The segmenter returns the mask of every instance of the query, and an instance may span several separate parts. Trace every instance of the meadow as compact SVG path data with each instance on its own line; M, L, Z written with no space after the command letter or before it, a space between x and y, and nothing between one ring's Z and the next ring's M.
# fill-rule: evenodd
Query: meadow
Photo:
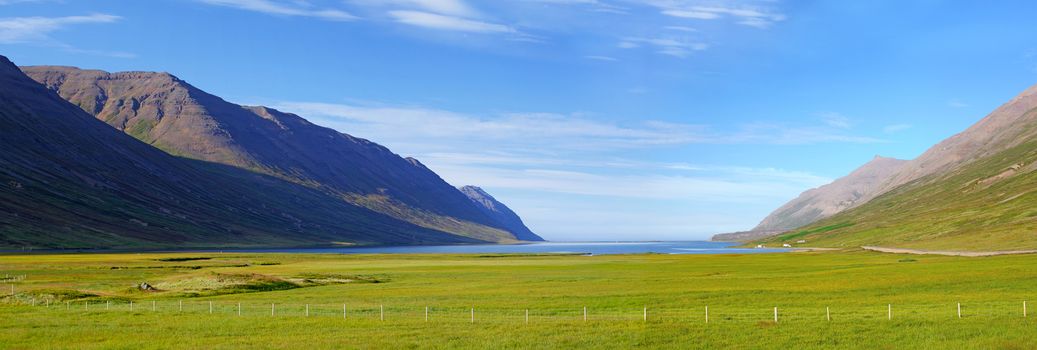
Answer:
M1023 314L1023 301L1037 300L1037 255L1026 255L977 258L897 255L852 251L738 255L365 255L210 253L43 254L0 256L0 347L8 349L69 348L546 348L928 348L1037 349L1037 322ZM156 290L141 290L143 281Z

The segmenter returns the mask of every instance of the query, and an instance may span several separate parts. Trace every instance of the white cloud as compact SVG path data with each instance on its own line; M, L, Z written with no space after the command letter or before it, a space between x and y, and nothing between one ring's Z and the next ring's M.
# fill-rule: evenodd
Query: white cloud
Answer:
M954 108L962 108L969 107L969 104L963 102L957 99L953 99L949 101L948 102L948 106Z
M587 55L589 56L585 56L585 58L593 60L604 61L609 61L611 62L620 61L616 58L608 56L592 55Z
M636 48L647 45L655 48L657 53L680 58L687 58L694 51L702 51L708 49L708 44L680 39L670 38L651 38L625 37L617 45L619 48L628 49Z
M26 17L0 18L0 43L5 44L31 43L48 44L62 46L51 38L49 34L75 24L110 23L120 20L121 17L108 14L93 14L82 16L50 17Z
M251 0L198 0L204 3L212 5L222 6L275 15L287 16L308 17L334 21L349 21L357 19L357 17L347 12L338 9L328 8L316 8L304 1Z
M479 13L462 0L380 0L381 3L389 3L399 5L407 5L423 9L427 11L444 15L475 18L480 17Z
M849 118L838 113L832 112L826 112L818 114L824 124L836 128L843 129L847 129L851 128L853 124Z
M698 30L694 28L690 27L682 26L667 26L663 28L665 29L684 32L697 32Z
M883 127L883 132L889 134L898 132L906 130L912 127L912 125L908 124L894 124Z
M399 22L410 25L441 30L483 33L519 33L514 29L505 25L469 19L426 12L414 11L390 11L389 15Z
M666 145L701 144L807 144L833 142L856 143L876 143L884 140L845 134L845 130L828 126L792 126L780 124L756 123L745 124L730 132L718 132L706 125L684 124L650 120L627 125L600 121L578 114L532 113L503 113L487 116L478 116L420 107L365 106L308 102L282 102L274 104L275 108L298 114L309 119L318 120L329 126L346 132L369 137L378 142L427 145L429 150L435 150L437 145L448 143L469 142L471 146L490 144L512 147L542 146L549 143L554 149L587 150L625 149Z
M590 196L600 196L624 198L686 200L716 202L753 202L761 198L784 198L794 193L830 182L830 179L800 172L789 172L773 169L740 169L744 172L715 169L704 175L695 176L677 175L662 175L649 173L612 175L613 174L542 168L515 169L466 165L439 164L430 159L427 163L443 176L457 183L475 183L488 187Z
M737 1L732 1L725 4L727 6L703 6L703 1L689 0L646 0L645 4L658 8L663 15L679 18L702 20L715 20L727 18L731 18L738 24L760 28L767 28L774 23L783 21L787 18L784 14L768 10L766 6L741 4ZM773 4L769 1L761 1L762 4Z

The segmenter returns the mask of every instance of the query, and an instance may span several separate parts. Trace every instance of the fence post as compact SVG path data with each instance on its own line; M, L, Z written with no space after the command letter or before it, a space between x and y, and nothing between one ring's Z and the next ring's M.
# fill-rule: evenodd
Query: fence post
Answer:
M343 319L346 319L347 314L346 313L346 304L343 304L342 307L343 315Z
M180 312L184 311L183 310L183 305L182 300L178 300L179 313Z
M888 320L891 320L892 318L892 311L891 304L888 304L888 309L887 314Z
M241 316L241 304L242 303L238 302L237 307L237 315L240 316Z
M708 306L705 306L705 323L707 323L708 325L709 319L709 311Z
M133 301L130 301L129 304L129 310L132 311L133 311Z
M213 305L212 301L209 301L209 313L212 314L213 312Z
M380 320L383 321L384 321L384 305L380 305Z
M425 308L425 322L428 322L429 313L429 309L427 305Z
M271 303L271 316L275 316L275 304L273 303Z
M471 323L474 323L475 318L474 317L474 308L475 307L471 308Z
M583 321L587 321L587 307L583 307Z
M1026 318L1027 316L1027 302L1025 301L1023 301L1023 317Z
M32 297L31 302L31 306L35 307L36 305L36 298L34 297Z
M309 306L307 303L305 306L305 316L308 317L309 317Z
M525 311L525 323L528 324L529 322L529 311L527 308Z
M831 321L830 312L830 308L828 307L826 307L826 319L827 321Z
M961 302L957 303L957 314L959 319L962 318L961 309Z
M778 308L776 307L774 307L774 322L777 323L778 323Z

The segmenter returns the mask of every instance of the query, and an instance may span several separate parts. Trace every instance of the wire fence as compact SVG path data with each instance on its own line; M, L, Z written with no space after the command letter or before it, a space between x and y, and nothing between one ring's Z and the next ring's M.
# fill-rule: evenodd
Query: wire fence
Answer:
M488 322L511 323L558 322L674 322L697 323L770 322L843 322L848 321L937 320L960 319L964 320L1029 319L1028 303L1024 301L1012 302L996 302L884 305L857 305L845 307L822 306L818 307L794 306L790 307L705 306L694 308L653 308L649 306L598 308L585 307L557 308L540 307L510 308L467 306L440 306L390 305L359 303L330 304L326 303L270 303L193 300L71 300L63 301L20 294L8 296L2 300L9 306L31 307L37 311L92 313L170 313L190 315L215 315L239 317L298 317L335 318L349 320L454 322L483 323Z

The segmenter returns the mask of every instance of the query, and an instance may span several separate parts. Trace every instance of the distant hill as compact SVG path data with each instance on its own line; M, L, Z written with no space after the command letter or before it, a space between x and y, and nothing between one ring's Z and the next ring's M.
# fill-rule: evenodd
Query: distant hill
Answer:
M965 250L1030 249L1037 248L1037 171L1037 107L1037 86L1033 86L1000 107L968 129L937 144L915 160L910 161L869 195L861 197L866 203L794 231L770 238L764 242L784 242L806 238L810 245L851 247L865 245L926 249Z
M528 232L524 227L516 232L508 232L513 223L502 222L471 202L466 196L415 159L401 157L376 143L313 124L296 115L260 106L239 106L205 92L167 73L141 72L112 73L57 66L36 66L21 68L31 77L102 121L144 142L178 156L224 164L276 177L338 197L350 203L421 227L490 242L509 242Z
M175 157L108 126L22 73L12 62L0 55L0 165L0 248L162 248L326 245L335 244L404 244L471 243L486 241L426 228L347 202L324 191L277 177L216 163ZM210 149L215 154L225 151L216 144L220 138L197 139L199 150ZM147 118L140 118L128 127L138 134L151 134ZM150 98L124 100L119 103L139 106L138 112L158 102ZM227 130L197 120L202 130L219 136ZM188 105L170 105L167 112L186 110ZM162 117L178 119L164 111Z
M465 186L458 189L463 193L485 213L499 222L505 225L504 228L513 233L517 239L524 241L544 241L541 237L532 232L523 222L520 217L509 208L479 187L473 186Z
M751 231L717 235L712 239L719 241L746 241L759 239L775 235L810 224L861 204L892 176L897 173L907 161L898 159L875 156L872 160L845 176L823 186L804 192L796 198L780 207L766 217Z

